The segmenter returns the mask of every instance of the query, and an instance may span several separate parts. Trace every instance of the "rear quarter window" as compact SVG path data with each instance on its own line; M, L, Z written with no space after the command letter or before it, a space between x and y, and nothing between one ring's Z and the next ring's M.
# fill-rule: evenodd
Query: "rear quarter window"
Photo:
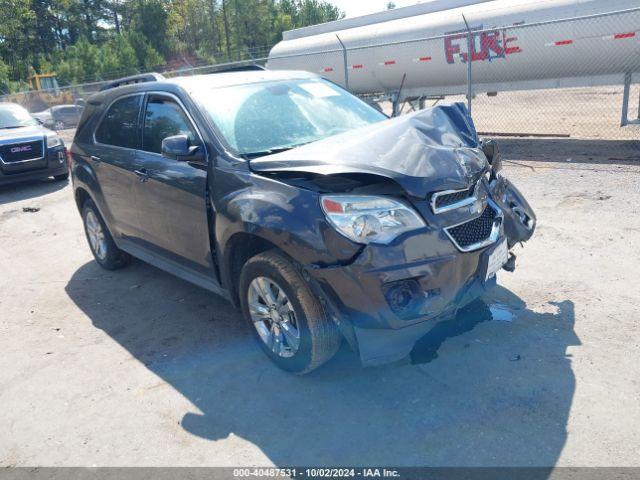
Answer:
M74 137L73 142L88 143L93 143L93 134L97 123L100 119L100 114L102 111L99 104L95 104L87 103L80 112L80 118Z
M133 149L137 148L138 140L137 135L138 121L143 95L132 95L116 100L109 108L102 119L95 133L95 139L98 143Z

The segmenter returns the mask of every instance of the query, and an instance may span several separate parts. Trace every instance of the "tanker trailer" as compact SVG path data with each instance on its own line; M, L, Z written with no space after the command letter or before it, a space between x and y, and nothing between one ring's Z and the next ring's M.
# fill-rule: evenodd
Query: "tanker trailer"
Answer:
M398 102L408 99L467 93L468 58L471 58L472 93L604 85L626 85L623 111L625 115L630 84L640 81L640 3L636 0L527 0L459 1L438 0L431 2L284 32L282 40L269 53L268 68L303 70L317 73L357 94L385 94Z

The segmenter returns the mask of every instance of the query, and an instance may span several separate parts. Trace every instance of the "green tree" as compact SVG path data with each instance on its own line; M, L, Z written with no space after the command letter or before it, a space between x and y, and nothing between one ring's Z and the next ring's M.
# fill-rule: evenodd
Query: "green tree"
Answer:
M145 36L153 48L161 54L166 56L169 52L168 23L169 12L173 7L173 3L167 0L131 0L123 3L123 9L125 13L123 17L122 27L128 31L135 31L139 32ZM174 2L178 5L184 0Z
M28 68L39 49L34 45L33 31L36 19L35 14L31 9L29 0L0 0L0 37L0 58L9 68L8 76L13 80L26 79L28 75Z
M100 59L99 74L101 78L110 78L129 75L139 72L138 58L134 49L126 36L117 35L102 47L102 54Z
M129 44L133 49L135 53L138 69L141 71L147 71L155 69L164 64L165 60L159 52L153 48L148 40L141 32L131 30L126 32L125 36Z
M10 78L9 75L10 71L10 67L0 59L0 94L6 94L11 92Z
M57 61L54 62L59 79L62 84L83 82L88 81L95 81L101 79L102 53L99 47L91 43L83 37L79 39L76 43L57 56Z
M329 2L322 0L0 0L0 12L11 12L0 17L0 88L20 88L31 73L57 72L61 84L100 80L138 71L158 70L172 58L188 59L196 56L198 62L220 62L266 56L270 48L280 40L283 31L342 18L342 12Z

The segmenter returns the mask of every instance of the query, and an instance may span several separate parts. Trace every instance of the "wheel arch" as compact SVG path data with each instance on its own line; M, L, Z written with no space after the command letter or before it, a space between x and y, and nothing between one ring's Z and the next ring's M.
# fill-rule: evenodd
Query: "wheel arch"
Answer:
M84 204L87 200L93 200L89 193L86 189L82 187L77 187L74 193L74 197L76 205L79 211L82 212L82 208Z
M240 306L238 287L239 285L240 274L245 263L252 257L269 250L277 250L283 254L290 258L286 253L275 244L261 236L252 233L242 232L237 232L230 237L224 246L223 259L222 279L224 284L229 292L231 301L236 308Z

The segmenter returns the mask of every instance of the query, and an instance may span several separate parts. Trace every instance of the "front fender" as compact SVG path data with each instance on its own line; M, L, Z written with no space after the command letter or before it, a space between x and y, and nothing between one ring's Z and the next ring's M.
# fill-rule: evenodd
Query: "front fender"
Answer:
M321 210L317 193L247 172L234 172L233 182L227 182L228 191L224 191L222 186L216 191L226 193L216 201L216 240L221 252L225 251L226 245L233 235L242 232L260 237L270 242L301 264L322 266L339 264L350 260L360 251L360 246L350 241L335 231L327 222Z

